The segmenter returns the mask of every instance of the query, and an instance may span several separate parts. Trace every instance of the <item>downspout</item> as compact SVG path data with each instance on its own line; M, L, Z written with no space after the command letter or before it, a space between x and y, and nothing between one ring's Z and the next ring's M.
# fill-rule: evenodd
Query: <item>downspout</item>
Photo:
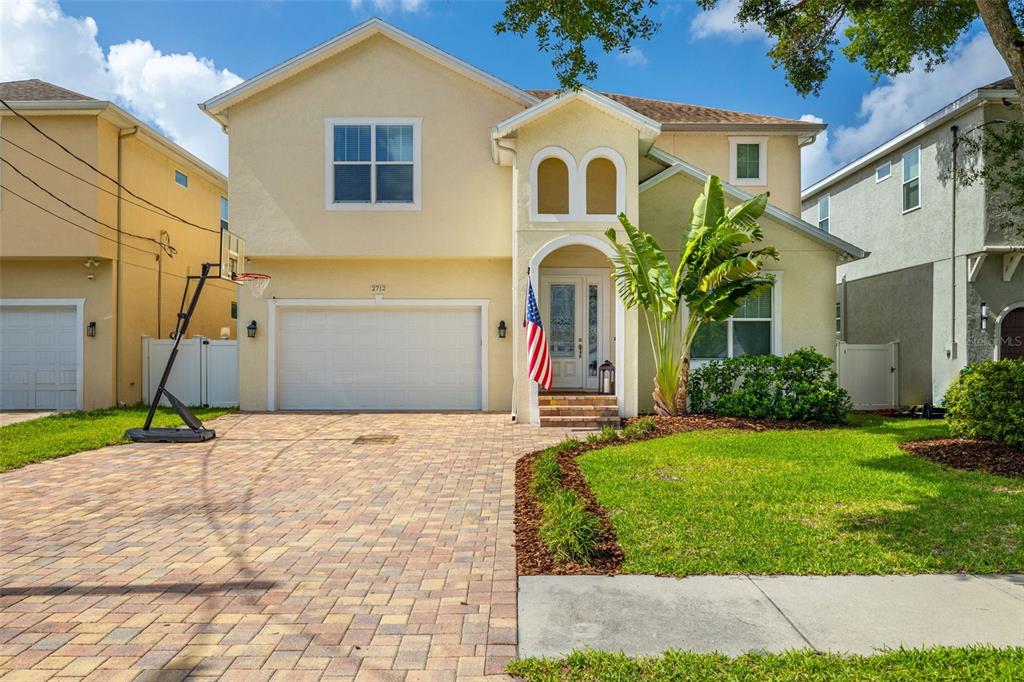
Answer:
M169 233L165 230L160 230L159 239L161 246L157 254L157 287L156 310L157 330L156 339L162 338L162 327L161 323L162 307L162 270L164 249L163 245L169 242Z
M123 248L123 232L122 228L123 214L122 172L123 168L122 145L123 139L138 133L138 127L133 127L129 129L119 129L117 142L116 157L117 168L116 173L117 182L116 235L115 311L116 317L114 350L115 356L115 405L122 406L121 395L122 361L123 309L123 298L122 294L123 280L122 254Z
M517 191L518 157L516 149L502 144L498 138L493 141L496 149L507 151L513 156L512 173L513 178L512 197L512 232L511 236L513 261L516 253L517 213ZM518 409L517 401L518 373L516 369L517 348L518 344L518 335L515 331L515 323L514 319L511 324L513 333L512 339L513 351L512 371L513 371L511 415L512 422L516 422ZM517 275L513 267L512 272L512 284L511 289L513 296L513 310L515 305ZM500 163L500 150L495 160Z
M959 144L959 126L953 124L950 129L952 134L952 168L951 172L952 180L951 225L951 308L950 345L948 353L948 357L951 361L957 357L956 338L956 264L957 203L958 150Z

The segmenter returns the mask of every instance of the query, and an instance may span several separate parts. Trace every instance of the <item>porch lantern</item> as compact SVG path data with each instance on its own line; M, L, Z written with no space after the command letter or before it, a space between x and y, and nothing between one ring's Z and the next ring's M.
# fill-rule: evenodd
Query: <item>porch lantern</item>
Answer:
M95 321L90 321L86 328L86 333L87 337L96 337L96 332L97 327Z
M246 329L248 338L255 338L257 330L257 323L255 320L251 320L249 324L247 325Z
M614 366L610 361L606 360L600 366L598 370L598 381L599 393L604 394L613 394L615 391L615 370Z
M501 320L498 325L497 329L499 338L502 339L506 338L507 331L507 327L505 321Z
M980 325L979 323L980 332L985 333L987 330L987 322L989 314L989 310L987 304L984 302L982 302L980 308Z

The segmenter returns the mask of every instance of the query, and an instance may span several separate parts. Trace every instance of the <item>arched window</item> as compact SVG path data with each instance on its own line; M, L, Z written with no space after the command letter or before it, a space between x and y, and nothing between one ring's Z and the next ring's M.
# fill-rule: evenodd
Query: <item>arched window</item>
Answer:
M597 156L586 165L586 211L588 215L614 215L617 211L617 170L614 163L609 159Z
M537 198L537 214L563 215L570 214L570 186L569 169L567 165L561 158L550 157L542 160L537 168L537 182L536 186Z

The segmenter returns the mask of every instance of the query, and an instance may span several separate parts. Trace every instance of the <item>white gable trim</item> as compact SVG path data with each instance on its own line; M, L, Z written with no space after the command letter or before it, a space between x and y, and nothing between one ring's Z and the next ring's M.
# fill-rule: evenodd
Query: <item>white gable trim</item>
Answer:
M241 100L280 82L374 35L382 34L404 46L485 86L529 107L538 102L538 98L439 49L376 17L368 20L343 33L244 82L200 104L200 108L223 124L227 122L221 115L224 110Z
M504 120L492 128L492 139L496 140L509 136L525 125L574 101L583 101L632 126L638 130L642 138L652 140L660 134L661 124L589 88L583 87L578 91L555 94L535 105Z
M801 219L769 203L766 209L765 214L779 221L785 225L812 238L824 243L850 260L865 258L870 254L852 244L823 231ZM682 173L703 184L710 174L656 147L652 147L647 156L669 165L666 169L653 176L640 184L639 189L641 193L654 187L677 174ZM723 182L724 193L742 202L754 196L730 184Z

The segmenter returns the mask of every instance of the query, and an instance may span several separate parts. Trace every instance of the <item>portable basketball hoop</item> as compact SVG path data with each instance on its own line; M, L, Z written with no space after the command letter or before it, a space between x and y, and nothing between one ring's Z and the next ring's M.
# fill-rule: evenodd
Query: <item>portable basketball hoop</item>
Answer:
M201 275L188 275L173 335L174 343L156 391L152 398L144 427L129 429L126 433L127 438L134 442L203 442L216 437L215 431L205 427L199 419L177 398L166 388L182 339L185 335L207 280L213 277L244 285L255 297L261 297L272 278L266 274L245 272L244 241L237 235L227 230L221 230L220 262L202 264ZM151 428L157 407L163 399L167 400L185 424L185 428ZM190 300L188 299L189 289L194 281L195 286ZM214 268L218 269L216 275L211 274Z

